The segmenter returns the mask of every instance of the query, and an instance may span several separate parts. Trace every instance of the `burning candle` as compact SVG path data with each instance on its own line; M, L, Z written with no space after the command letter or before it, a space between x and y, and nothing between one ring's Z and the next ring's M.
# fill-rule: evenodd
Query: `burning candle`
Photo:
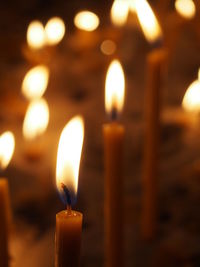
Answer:
M145 239L150 239L154 236L156 229L157 203L157 192L158 160L159 140L160 118L160 94L163 71L163 66L166 59L166 50L162 46L162 41L163 37L161 28L151 8L146 0L136 0L135 3L136 12L143 31L146 38L151 44L154 49L147 56L146 98L145 109L145 142L144 159L143 182L143 202L142 225L142 234Z
M73 49L74 47L77 48L77 46L79 50L83 49L85 54L85 49L88 48L90 48L95 45L98 39L98 36L96 32L95 31L98 27L100 22L98 16L94 13L90 11L84 10L86 11L81 11L78 13L76 15L74 19L74 23L77 29L75 34L74 37L74 42L72 43ZM77 40L78 38L78 42Z
M45 27L45 43L48 45L55 45L59 43L63 38L65 33L65 26L64 22L61 18L57 17L52 17L47 23Z
M127 0L122 1L120 0L115 0L113 3L111 10L111 15L110 13L111 20L113 24L113 25L118 26L124 26L127 21L128 17L129 9L129 1Z
M191 0L176 0L175 3L175 8L179 15L180 15L184 18L186 19L190 19L194 18L194 17L196 13L196 8L194 2Z
M13 133L9 131L5 131L0 137L0 169L5 169L8 165L13 155L15 146L15 139Z
M34 160L35 160L39 159L42 153L42 140L40 139L42 135L45 131L48 125L49 119L49 110L48 105L45 99L41 98L41 99L31 101L27 109L23 124L23 134L25 138L28 142L28 146L26 150L26 155L27 159Z
M9 266L9 252L8 248L9 236L9 230L11 227L11 219L12 215L11 211L10 202L9 189L7 179L3 178L0 178L0 266L7 267ZM11 159L14 152L15 142L14 135L10 132L8 131L6 132L0 136L0 168L1 170L5 169L8 165Z
M182 106L184 109L189 115L189 119L192 125L196 127L199 121L200 105L200 71L199 69L198 78L198 79L192 82L190 86L188 88L185 94L182 102Z
M74 19L74 23L77 28L81 30L90 32L96 30L99 25L99 20L98 16L94 13L89 11L81 11L76 15Z
M25 97L29 100L31 100L42 97L46 90L48 85L49 75L49 69L44 65L39 65L29 70L25 76L22 85L22 92Z
M44 28L41 22L39 21L34 21L30 23L27 30L27 40L28 46L32 49L42 49L45 44L45 35Z
M63 202L67 209L56 214L56 261L55 266L60 267L68 266L73 267L78 267L80 264L80 253L81 243L82 223L83 217L82 213L75 211L70 208L76 203L76 199L78 184L79 168L82 148L84 136L84 128L83 119L79 116L72 119L64 128L61 135L58 147L57 161L56 174L56 182L59 193L61 198Z
M123 266L123 183L122 174L123 156L124 126L120 124L117 120L123 108L124 102L124 95L125 83L123 70L119 60L114 60L110 65L107 74L105 86L105 108L111 119L111 122L104 125L103 128L104 143L105 165L105 237L106 266L112 267Z
M49 69L44 65L39 65L29 70L25 76L22 85L22 92L25 97L29 100L37 99L42 97L46 90L48 85L49 75Z

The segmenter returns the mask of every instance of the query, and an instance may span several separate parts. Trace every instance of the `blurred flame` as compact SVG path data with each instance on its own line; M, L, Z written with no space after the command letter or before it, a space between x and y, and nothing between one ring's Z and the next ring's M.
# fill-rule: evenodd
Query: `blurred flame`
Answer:
M44 93L47 87L49 78L49 70L46 66L42 65L39 65L29 70L25 76L22 85L22 92L27 99L31 100L36 98L40 98Z
M129 9L129 1L127 0L115 0L113 3L111 10L111 20L114 25L119 26L123 26L126 22L128 17Z
M200 82L200 69L199 67L198 74L198 79Z
M110 65L108 69L106 78L105 87L105 107L107 112L111 114L113 110L116 110L118 113L122 111L124 103L125 86L125 82L124 73L121 65L119 61L117 60L113 60Z
M97 15L92 12L88 11L81 11L76 15L74 19L74 23L76 27L82 30L89 31L94 31L99 25L99 19Z
M134 13L136 12L135 1L137 0L129 0L129 10Z
M57 155L56 178L57 187L62 196L63 191L61 185L62 182L68 189L72 198L76 197L78 185L79 168L82 148L84 136L84 123L82 117L76 116L67 123L62 132L60 138Z
M175 7L177 12L182 16L187 19L191 19L195 16L196 10L196 8L194 2L191 0L176 0L175 3Z
M34 49L38 49L43 47L45 44L45 37L44 28L41 22L39 21L34 21L30 23L27 30L27 42L30 47Z
M43 99L42 98L38 100L33 100L29 105L26 113L23 125L23 134L25 138L30 140L34 139L44 133L48 125L49 119L49 110L47 102Z
M0 136L0 167L1 169L5 169L8 165L13 155L15 146L15 139L13 133L9 131L8 131L4 133Z
M152 43L162 38L162 31L157 19L156 18L150 6L146 0L135 0L135 7L138 18L144 34L147 40L151 43Z
M200 112L200 82L199 80L195 80L189 87L186 92L183 99L182 105L185 110L195 112Z
M116 46L115 42L114 42L111 40L104 40L102 43L100 48L103 54L108 55L112 55L116 50Z
M65 33L65 26L64 22L61 18L57 17L52 17L47 23L45 27L45 29L46 43L50 45L55 45L59 43L63 38Z

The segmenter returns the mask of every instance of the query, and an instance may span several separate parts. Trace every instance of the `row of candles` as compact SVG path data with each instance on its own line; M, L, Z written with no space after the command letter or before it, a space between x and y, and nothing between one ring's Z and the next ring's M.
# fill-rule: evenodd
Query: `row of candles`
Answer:
M103 126L105 161L105 241L107 266L123 266L123 215L123 195L121 191L123 183L122 171L123 153L123 143L125 127L118 122L119 115L122 111L124 102L125 78L121 63L117 60L113 60L110 65L107 74L105 86L105 101L106 111L110 114L111 122ZM146 112L146 134L145 157L143 186L144 190L143 199L143 221L142 230L144 238L152 238L155 232L156 214L156 200L157 160L160 104L160 90L162 78L162 69L167 56L166 49L162 45L162 30L154 14L146 0L128 1L122 5L122 1L116 0L113 5L111 14L114 22L116 18L112 13L120 15L118 21L122 21L119 9L127 11L129 6L136 12L145 36L153 45L159 43L147 56L147 84L146 91L147 95ZM76 116L63 128L58 147L56 174L56 182L59 193L67 209L56 214L56 266L79 266L82 225L83 216L80 212L74 211L70 208L75 204L78 184L79 167L84 136L84 123L81 116ZM23 130L25 138L32 140L43 134L48 125L49 117L48 105L43 96L48 85L49 71L47 66L41 65L33 68L26 75L22 84L22 93L31 101L24 119ZM64 22L59 18L50 19L45 28L37 23L30 24L27 33L27 42L31 49L40 49L44 45L54 45L61 41L65 32ZM0 265L7 267L9 263L8 250L8 226L10 221L9 194L7 179L0 179L0 210L2 219L0 223ZM2 169L6 168L13 155L15 143L14 136L11 132L6 132L0 138L0 165ZM200 78L188 88L183 101L183 107L189 110L199 111L200 103ZM75 17L76 25L82 21L82 28L92 31L97 27L99 22L96 16L83 12ZM90 17L90 19L80 18L83 14ZM181 7L180 2L175 8ZM188 4L191 0L185 0ZM38 40L42 40L39 46ZM96 26L92 25L94 21Z

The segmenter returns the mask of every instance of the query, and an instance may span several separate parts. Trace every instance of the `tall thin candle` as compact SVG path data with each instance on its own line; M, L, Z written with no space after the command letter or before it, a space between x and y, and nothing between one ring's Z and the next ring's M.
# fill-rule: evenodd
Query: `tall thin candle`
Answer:
M71 209L72 205L76 202L77 189L78 185L78 177L81 154L84 135L84 128L83 121L81 117L75 117L66 125L62 132L59 143L58 150L57 160L56 177L57 187L59 191L61 198L66 206L66 210L64 210L56 214L56 244L55 267L79 267L80 265L81 233L82 235L82 223L83 217L82 213L75 211Z
M123 159L123 149L124 133L125 131L124 126L117 121L119 114L123 107L124 101L124 75L120 62L114 59L109 68L106 80L106 100L106 109L111 117L111 122L104 125L103 128L104 143L105 165L105 244L106 262L106 266L113 267L123 266L123 179L122 175Z
M144 239L151 239L154 235L156 229L157 205L156 197L157 199L158 161L159 142L160 114L160 97L162 77L163 72L162 71L164 63L166 60L166 51L162 45L163 37L160 25L150 6L146 0L142 0L138 1L135 1L136 12L144 34L146 39L151 43L153 50L147 54L146 90L145 115L145 138L144 159L143 182L143 196L142 229L142 234Z

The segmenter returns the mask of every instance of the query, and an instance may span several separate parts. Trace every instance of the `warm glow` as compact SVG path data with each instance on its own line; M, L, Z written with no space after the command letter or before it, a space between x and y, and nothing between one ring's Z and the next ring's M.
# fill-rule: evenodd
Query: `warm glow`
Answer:
M141 26L145 36L148 41L152 43L155 42L161 38L162 38L162 31L160 26L150 6L146 0L135 0L135 6L137 15Z
M177 12L182 16L187 19L191 19L195 16L196 10L196 8L194 2L191 0L176 0L175 3L175 7Z
M63 38L65 33L65 26L64 22L61 18L57 17L53 17L55 18L51 18L47 23L45 27L46 44L47 43L49 45L55 45L59 43Z
M135 13L136 12L135 1L137 0L129 0L129 8L131 12Z
M119 26L123 26L126 22L128 17L129 9L129 1L127 0L115 0L113 3L111 10L111 20L114 25Z
M100 48L103 54L108 55L112 55L116 50L116 46L115 42L114 42L111 40L106 40L104 41L103 41Z
M125 84L124 73L121 65L119 61L117 60L113 60L108 69L106 78L105 89L105 106L106 110L110 115L114 109L117 113L121 112L123 108L124 102L124 96Z
M9 131L8 131L4 133L0 136L0 167L1 169L5 169L8 165L13 155L15 146L15 139L13 133Z
M74 23L76 27L82 30L89 31L94 31L99 25L99 19L97 15L89 11L81 11L76 15L74 19Z
M196 80L190 85L185 94L183 99L182 106L183 106L185 110L190 111L196 112L200 112L200 81L198 80Z
M34 21L30 23L27 30L27 42L30 47L34 49L38 49L43 47L45 43L45 37L44 28L41 22L39 21Z
M43 95L47 87L49 78L49 71L47 67L43 65L39 65L39 66L33 68L26 73L28 74L26 74L22 84L22 92L24 95L24 96L30 100L34 99L39 98Z
M57 187L62 197L63 194L63 190L61 186L61 182L68 188L73 203L76 197L78 185L79 168L82 148L84 136L84 123L82 117L77 116L72 119L69 122L64 128L61 134L59 143L58 148L57 156L56 177L56 181Z
M44 133L48 125L49 119L49 110L47 102L43 99L38 99L40 100L34 100L29 104L25 117L23 125L23 134L25 138L31 140L36 138Z

